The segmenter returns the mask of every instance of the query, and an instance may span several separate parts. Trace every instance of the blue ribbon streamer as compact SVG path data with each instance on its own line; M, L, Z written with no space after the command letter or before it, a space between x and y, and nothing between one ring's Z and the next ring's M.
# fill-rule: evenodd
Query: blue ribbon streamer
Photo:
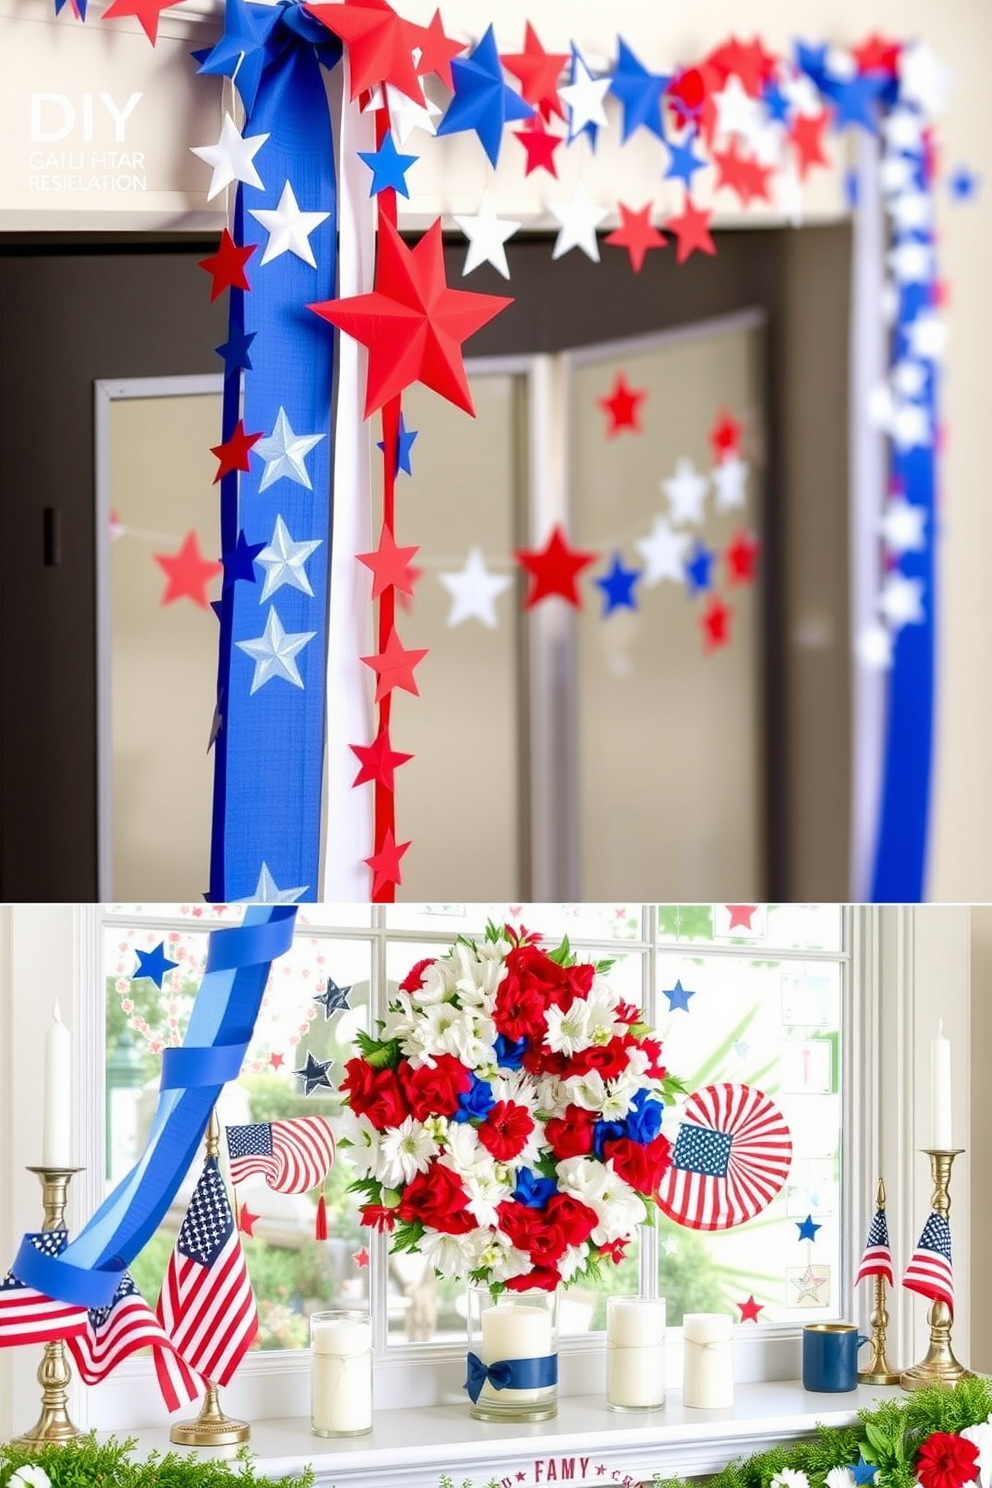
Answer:
M477 1403L486 1382L498 1391L508 1388L517 1389L533 1389L546 1387L556 1384L558 1377L558 1354L538 1357L497 1361L487 1366L475 1353L470 1351L467 1356L467 1378L464 1386L473 1404Z
M146 1148L137 1163L60 1255L44 1256L24 1236L11 1271L18 1280L57 1300L94 1309L110 1304L124 1270L156 1231L191 1164L224 1081L236 1077L253 1032L272 960L290 949L297 910L289 906L247 908L242 927L211 931L206 970L193 1008L182 1048L170 1052ZM180 1072L190 1078L187 1086L172 1083Z

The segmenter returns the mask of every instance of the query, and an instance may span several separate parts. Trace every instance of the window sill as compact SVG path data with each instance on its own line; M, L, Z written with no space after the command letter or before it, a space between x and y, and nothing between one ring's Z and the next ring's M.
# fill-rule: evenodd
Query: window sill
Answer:
M458 1488L468 1479L474 1488L485 1488L493 1479L502 1488L532 1488L568 1481L575 1485L628 1485L651 1480L654 1473L694 1476L714 1473L734 1457L753 1454L812 1432L818 1423L840 1425L852 1422L858 1410L892 1394L892 1388L866 1387L840 1395L806 1393L798 1381L738 1385L733 1409L706 1412L684 1408L680 1392L671 1393L664 1410L646 1415L609 1412L601 1396L573 1396L560 1399L557 1420L533 1425L503 1426L471 1420L466 1407L450 1405L378 1412L371 1435L330 1441L313 1436L305 1419L265 1420L252 1428L251 1449L257 1470L275 1479L312 1464L320 1488L389 1483L407 1488L438 1488L441 1473L449 1474ZM140 1451L167 1450L167 1435L159 1429L135 1432ZM215 1449L211 1455L233 1455L232 1449Z

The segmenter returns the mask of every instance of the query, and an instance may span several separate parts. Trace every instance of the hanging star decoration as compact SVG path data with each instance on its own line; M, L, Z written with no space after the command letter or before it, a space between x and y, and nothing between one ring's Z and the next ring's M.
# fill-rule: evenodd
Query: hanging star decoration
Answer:
M352 1253L352 1260L358 1269L363 1269L368 1267L369 1263L369 1253L366 1247L362 1246L358 1251Z
M199 262L198 266L211 275L211 302L216 301L228 288L250 289L246 268L247 261L256 250L256 244L249 244L242 247L237 246L228 229L223 228L219 246L216 253Z
M498 161L504 128L507 123L531 117L535 110L505 82L491 24L476 47L467 58L457 58L451 63L454 95L437 131L439 137L470 130L476 133L491 163L495 167Z
M712 595L699 623L703 636L705 650L709 653L729 644L732 613L728 606L716 595Z
M650 223L652 204L647 203L636 211L622 203L617 204L622 224L605 238L606 243L612 246L624 248L628 252L632 269L636 273L640 273L648 251L664 247L668 239Z
M413 476L411 459L412 449L418 437L419 431L406 429L404 414L401 409L399 417L398 426L396 460L396 475L403 473ZM385 441L377 441L377 448L384 453L385 449Z
M284 1055L280 1052L275 1051L270 1054L268 1062L273 1071L277 1071L282 1067L285 1061Z
M412 595L414 584L412 560L419 550L418 545L402 546L397 544L391 530L384 526L381 532L379 546L375 551L356 555L359 562L369 568L373 575L372 599L376 599L390 587L408 595Z
M560 225L552 253L554 261L578 246L592 262L600 262L600 257L596 230L608 214L607 209L596 206L591 200L581 178L577 184L572 196L568 201L547 203L549 210Z
M275 678L280 678L301 689L305 686L295 658L313 638L316 632L286 633L274 604L270 608L262 635L257 638L235 642L237 648L254 661L254 670L249 695L254 695L259 689Z
M406 181L406 173L420 158L411 154L403 154L398 151L391 133L387 132L377 150L369 152L359 151L359 157L372 171L372 179L369 195L374 197L384 190L393 190L409 200L409 191Z
M665 580L682 584L685 574L685 557L690 541L690 534L676 532L665 518L656 515L650 535L636 541L635 546L646 562L643 578L645 586L653 586Z
M690 597L709 590L712 586L712 568L716 555L714 550L707 548L700 538L697 538L691 554L686 563L685 569L687 581L687 590Z
M321 545L322 540L294 541L281 514L276 519L270 544L259 544L255 560L267 571L259 602L264 603L285 584L312 598L314 594L305 566L306 561Z
M521 227L521 221L498 218L491 193L487 190L483 192L476 215L454 215L454 221L468 240L469 244L462 273L464 277L484 263L490 264L507 280L510 276L505 244Z
M717 253L708 225L712 214L709 210L697 208L687 193L682 213L668 217L665 223L665 229L676 237L676 263L682 265L693 253L700 252L710 257Z
M131 980L148 979L161 989L165 975L178 966L178 962L170 960L165 954L163 941L149 951L135 950L138 964L131 976Z
M258 1222L260 1215L251 1211L246 1204L241 1204L238 1210L238 1222L237 1227L240 1232L250 1238L254 1238L254 1226Z
M726 906L729 916L729 930L740 928L752 931L752 919L757 909L757 905L731 904Z
M603 593L603 617L608 616L617 609L624 608L634 610L638 608L634 589L641 576L641 571L637 569L627 569L623 565L620 553L614 552L610 570L605 574L597 577L593 580Z
M816 1306L825 1304L826 1299L821 1299L820 1291L829 1285L829 1272L817 1268L809 1264L798 1276L791 1278L791 1285L796 1288L795 1305L805 1304Z
M610 87L610 77L595 78L578 50L573 44L570 83L559 88L559 96L568 108L568 144L572 143L585 133L594 149L599 129L608 125L604 102Z
M249 545L243 530L239 530L234 549L222 555L221 561L224 571L224 587L241 580L253 583L257 582L254 566L256 560L265 547L264 542Z
M609 393L597 398L597 404L608 416L607 438L612 438L625 429L635 432L643 432L639 414L641 405L647 397L647 389L633 389L627 384L626 375L623 370L618 370L615 375L613 385Z
M318 1060L309 1048L305 1053L305 1064L301 1067L293 1070L293 1074L303 1082L303 1095L308 1098L314 1091L324 1088L329 1090L333 1088L327 1072L334 1062L333 1059Z
M447 626L454 627L470 619L476 619L492 630L499 624L494 601L514 583L511 576L492 573L487 570L481 549L473 545L462 569L454 572L442 572L437 576L453 600L447 618Z
M110 19L126 17L136 17L153 47L157 42L158 26L161 13L175 4L177 0L111 0L111 4L104 10L101 19L105 21ZM86 5L80 0L77 10L76 0L73 0L74 9L85 20Z
M381 847L369 857L363 860L372 871L372 899L377 899L388 887L402 884L400 861L410 846L410 841L397 845L392 830L387 830Z
M570 60L570 53L548 53L542 45L531 23L526 21L524 47L521 53L502 54L501 59L504 67L518 80L524 101L539 111L545 122L549 122L552 116L565 117L558 93L558 86L563 72Z
M379 85L390 84L417 103L423 103L423 90L413 59L413 50L424 42L424 29L400 17L386 0L346 0L340 3L309 3L303 8L317 18L346 45L350 69L350 97L353 102Z
M514 138L519 141L525 152L524 176L529 176L540 168L557 180L558 174L555 156L558 149L564 142L564 137L548 130L540 117L536 115L531 119L526 121L521 129L512 131Z
M642 128L661 140L665 138L661 115L661 101L671 77L650 72L635 55L621 36L618 40L618 58L609 82L609 91L620 100L622 107L622 143L626 142L637 129Z
M218 459L218 469L214 477L213 484L217 484L227 475L236 471L247 472L250 468L250 453L255 444L264 437L262 431L249 434L245 431L243 422L240 418L235 428L228 440L216 447L211 447L211 452Z
M390 634L383 651L374 655L364 656L360 660L376 673L377 683L374 700L377 704L397 687L419 697L419 691L414 675L414 670L428 653L426 648L404 648L397 632L394 628Z
M420 54L415 64L418 77L433 73L452 92L454 87L451 61L466 49L463 43L445 33L440 11L436 9L429 25L416 27L416 46Z
M314 1000L319 1006L323 1006L325 1021L329 1020L332 1014L337 1011L350 1010L348 997L352 989L351 985L342 987L329 977L325 989L321 992L314 995Z
M758 1323L758 1316L764 1305L756 1302L752 1293L747 1300L736 1304L741 1313L741 1323L749 1321Z
M274 209L254 208L248 211L268 234L268 240L260 262L263 267L288 252L310 266L316 268L316 260L309 238L316 228L330 217L330 212L301 211L292 184L288 179L284 185L277 205Z
M305 885L293 888L281 889L276 882L266 862L263 860L254 892L244 899L233 901L239 903L257 903L274 905L295 904L308 890L309 886Z
M230 114L225 113L219 138L213 145L190 147L192 152L212 167L212 175L207 194L208 201L229 185L238 182L262 189L263 183L253 160L269 138L269 133L248 137L242 136Z
M599 557L597 553L580 551L569 546L567 537L561 525L556 524L544 548L539 550L515 550L517 562L530 574L532 582L524 603L524 609L530 609L540 602L554 596L560 597L578 609L582 606L576 582L578 575Z
M759 540L753 535L743 532L736 532L725 550L728 584L732 586L753 581L760 548Z
M823 1226L813 1221L812 1214L808 1214L803 1221L797 1221L798 1235L798 1240L807 1240L815 1243L817 1231Z
M258 440L255 446L255 453L261 457L265 466L259 484L259 491L263 492L279 479L286 478L311 490L312 484L305 462L306 455L326 437L323 433L304 435L295 434L284 409L280 406L272 432L269 436Z
M153 558L167 576L168 582L161 599L162 606L176 602L180 598L186 597L202 608L208 609L207 587L222 571L222 563L205 559L200 552L198 533L192 529L186 535L178 552L174 554L153 553Z
M387 791L392 793L394 789L394 772L396 768L413 758L412 754L398 752L391 749L388 727L383 723L372 745L348 745L360 763L360 769L352 783L353 788L370 781L380 784Z
M689 1011L689 999L696 995L695 989L685 989L679 977L672 989L663 989L663 994L669 1001L669 1012L680 1010Z

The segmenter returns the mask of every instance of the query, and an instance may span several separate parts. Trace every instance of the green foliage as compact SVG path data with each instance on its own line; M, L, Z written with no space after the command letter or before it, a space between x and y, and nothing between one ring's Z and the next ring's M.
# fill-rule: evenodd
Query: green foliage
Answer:
M666 1318L668 1326L680 1327L685 1312L717 1312L726 1310L725 1279L718 1264L712 1256L705 1238L696 1232L679 1227L667 1219L659 1216L657 1227L660 1241L670 1236L676 1240L677 1248L671 1252L661 1250L659 1277L660 1292L666 1298Z
M664 936L676 936L680 939L699 939L712 941L713 937L713 916L712 907L708 905L677 906L673 905L658 905L658 926L660 934Z
M12 1442L0 1447L0 1488L5 1488L14 1472L30 1463L41 1466L54 1488L89 1488L102 1484L119 1488L201 1488L263 1488L278 1481L280 1488L310 1488L314 1481L313 1469L308 1466L300 1476L274 1480L256 1475L247 1446L238 1453L235 1467L225 1461L203 1459L171 1452L164 1456L154 1452L145 1459L136 1459L134 1439L99 1441L91 1434L64 1445L46 1444L37 1448L25 1449Z
M375 1038L359 1029L356 1034L356 1040L360 1053L372 1068L378 1070L386 1068L395 1069L400 1061L401 1052L399 1040L395 1039L386 1041Z

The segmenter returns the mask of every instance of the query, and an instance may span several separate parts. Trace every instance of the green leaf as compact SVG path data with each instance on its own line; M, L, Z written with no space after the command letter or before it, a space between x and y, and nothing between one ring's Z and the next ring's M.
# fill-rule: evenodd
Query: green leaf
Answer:
M549 960L563 967L567 966L571 963L573 959L569 942L567 935L566 935L559 946L555 949L547 953Z
M401 1055L400 1042L396 1039L385 1041L376 1038L359 1029L356 1034L356 1041L362 1056L373 1069L396 1068L399 1063Z

